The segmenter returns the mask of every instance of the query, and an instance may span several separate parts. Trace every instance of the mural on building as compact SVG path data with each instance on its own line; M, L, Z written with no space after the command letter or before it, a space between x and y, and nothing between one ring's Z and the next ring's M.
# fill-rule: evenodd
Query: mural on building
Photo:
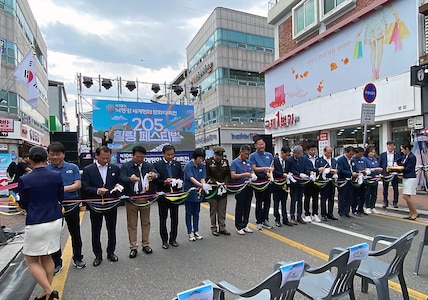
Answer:
M94 140L101 145L104 132L107 132L112 140L109 146L115 151L131 151L132 147L137 143L142 145L149 151L161 151L164 144L173 144L177 150L184 150L195 149L194 124L194 113L193 106L168 104L150 103L117 101L103 100L93 100L93 112Z
M382 8L365 18L333 34L323 41L313 45L308 49L289 59L266 73L266 114L339 92L364 85L370 82L408 72L410 67L418 60L417 47L417 19L413 14L417 10L415 1L400 0Z
M415 155L417 160L416 164L417 170L417 177L418 179L417 190L425 191L428 192L428 133L420 133L415 135L414 144L413 151L412 151Z

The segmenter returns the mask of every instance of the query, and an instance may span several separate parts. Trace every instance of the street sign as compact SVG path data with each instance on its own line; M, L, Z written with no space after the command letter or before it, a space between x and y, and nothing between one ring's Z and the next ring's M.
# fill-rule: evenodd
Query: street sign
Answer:
M362 103L361 116L361 124L374 124L375 122L375 110L376 104L370 104Z
M363 96L365 102L370 103L374 102L376 98L377 92L376 87L373 83L369 83L364 87Z

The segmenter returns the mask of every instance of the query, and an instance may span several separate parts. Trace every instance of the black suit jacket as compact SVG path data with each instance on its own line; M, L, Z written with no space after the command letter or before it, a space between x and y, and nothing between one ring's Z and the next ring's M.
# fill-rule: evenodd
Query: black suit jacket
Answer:
M384 176L386 174L387 174L386 170L387 166L387 152L382 152L379 159L379 163L380 167L382 167ZM396 152L394 150L394 162L397 161L400 157L400 155Z
M275 157L273 162L274 170L273 174L274 178L281 178L285 177L283 175L285 172L285 167L284 168L284 170L281 164L281 159L277 157ZM284 166L287 164L287 160L285 158L284 162Z
M108 163L108 169L106 179L106 183L104 184L96 163L94 163L85 167L82 174L81 178L82 186L82 191L83 197L90 198L101 198L101 196L97 194L97 189L104 187L109 190L104 196L105 198L114 197L118 197L120 193L116 191L112 194L110 192L120 180L120 170L118 166L113 164Z
M158 176L154 181L158 188L158 191L170 192L170 187L164 185L164 180L165 180L170 177L167 170L166 165L163 159L162 159L153 164L154 168L154 169L158 174ZM178 161L172 159L171 164L172 178L184 180L184 174L181 165ZM177 191L176 187L173 191Z

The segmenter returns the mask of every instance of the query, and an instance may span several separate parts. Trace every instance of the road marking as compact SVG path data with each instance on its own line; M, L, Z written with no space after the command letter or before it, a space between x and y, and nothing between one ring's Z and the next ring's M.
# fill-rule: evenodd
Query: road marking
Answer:
M322 259L328 261L329 256L324 253L304 245L298 242L294 241L272 231L263 229L260 233L267 235L291 246L301 250L307 253ZM329 225L318 223L312 223L324 228L338 231L368 240L373 241L372 237L352 232L338 228ZM410 297L417 300L428 300L428 295L422 293L413 289L407 288ZM400 284L389 280L389 287L395 291L402 293ZM234 216L230 214L226 213L226 217L229 219L234 220ZM255 224L249 223L248 226L258 231ZM387 216L379 214L375 214L378 216L395 219L399 218ZM209 209L209 205L203 203L203 207ZM252 203L252 208L256 205ZM410 220L411 223L416 222ZM404 219L398 219L402 221ZM383 243L381 240L379 243Z

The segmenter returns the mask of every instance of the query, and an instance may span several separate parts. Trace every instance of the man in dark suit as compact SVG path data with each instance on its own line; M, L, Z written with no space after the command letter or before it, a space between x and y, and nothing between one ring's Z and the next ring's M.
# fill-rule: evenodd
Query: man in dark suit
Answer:
M144 195L142 194L151 195L155 193L155 186L152 180L156 178L157 174L153 170L153 165L145 161L146 149L143 147L138 145L132 148L132 160L122 165L120 177L121 181L125 188L124 192L126 196ZM140 217L142 236L142 249L144 253L152 255L153 251L149 244L150 226L150 206L141 206L137 205L147 203L148 199L147 197L136 198L136 202L126 201L127 225L130 248L129 258L136 258L138 246L137 238L138 218ZM145 181L145 177L147 177L147 182Z
M96 149L96 162L85 167L82 174L82 193L84 197L92 199L97 198L115 198L119 196L119 191L110 192L119 185L120 173L119 167L110 163L111 155L111 149L105 146ZM99 212L89 206L91 224L92 238L92 247L95 258L92 265L96 266L100 265L102 261L102 248L100 239L103 217L105 218L108 235L107 258L113 262L118 261L118 257L114 253L116 245L116 234L117 212L116 205L109 209Z
M382 175L389 175L389 172L387 172L387 167L393 166L395 161L401 156L395 151L395 143L392 141L387 141L387 151L381 153L379 160L379 164L383 170ZM393 207L398 209L398 199L399 195L398 188L398 177L394 176L391 180L391 184L393 188ZM383 180L383 203L384 203L382 207L385 209L388 207L388 190L390 181Z
M184 177L183 171L180 163L174 159L175 149L172 145L164 145L162 151L163 158L154 164L154 169L158 176L154 181L157 186L157 190L167 193L175 192L181 190ZM179 205L173 203L161 196L158 198L158 207L160 227L160 236L162 240L162 249L169 249L169 244L174 247L178 247L178 244L176 240L178 231L178 219ZM170 233L168 238L167 224L168 212L170 213L171 225ZM173 188L173 179L175 179L175 185ZM177 180L181 180L181 184L177 182Z
M358 174L352 170L351 160L354 154L354 148L351 146L347 146L344 150L344 154L337 159L338 179L347 181L344 185L338 188L338 214L342 217L351 218L350 211L350 207L352 203L352 199L353 187L351 181L354 178L358 176Z
M273 187L274 214L275 220L275 225L280 228L283 224L289 226L294 226L288 219L286 205L288 194L286 185L278 186L274 184ZM286 166L286 159L290 156L291 150L288 146L283 146L279 155L279 157L275 157L273 165L275 170L274 169L273 175L275 179L282 179L288 176L285 172ZM279 207L281 204L281 215L280 216ZM281 216L282 214L282 224L281 221Z

